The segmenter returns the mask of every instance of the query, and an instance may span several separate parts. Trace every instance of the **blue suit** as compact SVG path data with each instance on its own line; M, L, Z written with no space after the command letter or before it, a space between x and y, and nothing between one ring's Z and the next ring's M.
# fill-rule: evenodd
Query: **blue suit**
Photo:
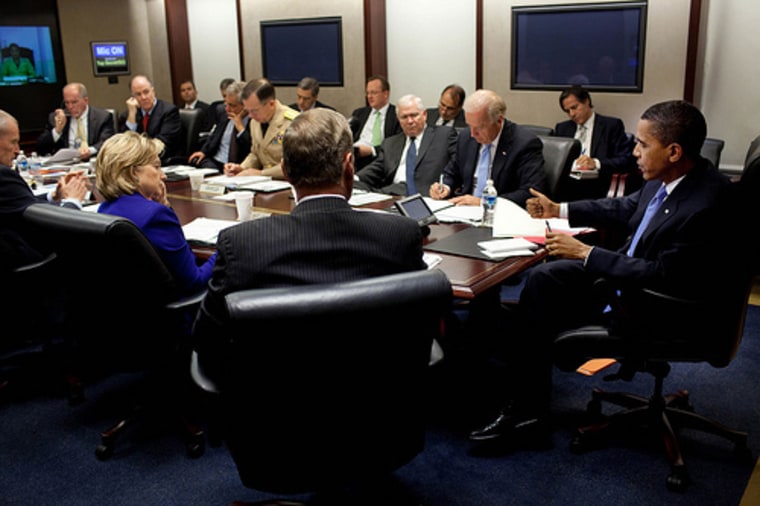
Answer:
M130 195L123 195L113 201L101 203L98 212L121 216L133 221L143 232L159 254L174 277L182 293L187 294L198 292L205 288L210 277L216 258L216 253L201 265L197 265L196 258L185 237L178 218L171 208L146 198L138 193Z
M543 145L539 138L529 130L505 119L492 162L491 175L500 197L508 199L524 207L526 200L530 197L529 188L533 188L541 192L546 192L546 178L544 170ZM450 197L475 193L474 181L481 145L471 136L469 126L458 133L456 155L443 170L445 184L452 189Z

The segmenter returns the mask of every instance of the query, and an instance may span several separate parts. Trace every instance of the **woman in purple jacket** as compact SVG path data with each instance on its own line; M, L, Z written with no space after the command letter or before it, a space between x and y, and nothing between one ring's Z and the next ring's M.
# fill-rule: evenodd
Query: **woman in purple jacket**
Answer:
M134 132L127 132L111 136L102 146L96 161L96 187L105 200L97 212L121 216L131 220L143 231L171 272L183 294L195 293L205 288L210 277L216 258L216 253L199 266L185 237L178 217L169 206L166 198L165 175L161 169L160 156L164 146L160 140L149 138Z

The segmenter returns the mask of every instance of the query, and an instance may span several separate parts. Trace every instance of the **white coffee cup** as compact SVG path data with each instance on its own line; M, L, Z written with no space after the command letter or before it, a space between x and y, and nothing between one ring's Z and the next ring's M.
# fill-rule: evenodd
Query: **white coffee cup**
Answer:
M235 201L237 209L238 219L241 222L250 220L252 217L254 192L246 191L235 192Z
M204 175L202 173L190 172L189 177L192 191L198 191L204 179Z

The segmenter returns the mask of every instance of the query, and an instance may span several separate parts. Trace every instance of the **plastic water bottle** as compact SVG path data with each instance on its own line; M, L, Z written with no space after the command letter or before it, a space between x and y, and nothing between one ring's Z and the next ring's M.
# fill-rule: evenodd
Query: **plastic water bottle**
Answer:
M495 187L492 179L488 179L484 188L481 200L481 204L483 209L482 226L492 227L493 225L495 210L497 202L498 193Z
M19 173L26 173L29 168L28 160L22 149L17 156L16 161L16 167Z
M42 182L42 159L33 151L28 161L30 176L37 182L41 184Z

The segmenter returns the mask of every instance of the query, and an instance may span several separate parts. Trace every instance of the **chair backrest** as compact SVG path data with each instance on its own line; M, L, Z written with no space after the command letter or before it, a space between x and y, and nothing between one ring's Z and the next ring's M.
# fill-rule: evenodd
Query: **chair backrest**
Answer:
M204 370L217 371L214 382L220 386L225 439L245 487L277 493L302 493L332 487L391 472L413 459L424 447L425 380L433 339L439 336L441 320L450 305L452 294L449 280L441 270L426 270L348 282L241 291L225 296L228 318L210 339L223 344L216 354L199 343L198 360ZM202 344L204 337L196 335L195 340Z
M711 138L707 137L704 142L701 151L701 156L709 160L717 170L720 168L720 157L725 144L725 141L721 139Z
M111 116L111 119L113 123L114 133L118 133L120 131L119 124L119 117L117 112L116 109L110 108L106 108L105 110L109 112Z
M528 129L538 136L550 136L554 134L554 131L552 127L548 127L544 126L528 124L522 124L521 126Z
M562 188L563 180L569 176L573 161L581 154L581 145L579 140L570 138L550 136L538 136L543 144L544 169L546 174L549 197L557 201L561 200Z
M182 141L181 152L177 155L186 158L190 154L197 150L199 143L200 134L204 121L205 111L198 109L188 109L180 108L179 110L182 127Z
M91 329L90 334L134 339L146 333L145 322L154 319L151 325L159 325L166 304L178 298L178 291L173 277L156 251L141 230L130 220L120 217L70 209L40 203L29 206L24 213L24 221L48 242L48 247L58 255L61 265L59 269L60 281L70 287L69 325L81 325L80 329ZM150 336L158 335L163 329L151 328Z

